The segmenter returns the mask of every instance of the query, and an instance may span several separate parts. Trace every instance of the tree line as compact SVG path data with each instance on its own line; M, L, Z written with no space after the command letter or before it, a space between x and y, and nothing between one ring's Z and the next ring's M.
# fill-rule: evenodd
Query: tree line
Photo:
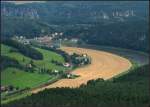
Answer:
M14 59L6 56L1 56L1 63L0 68L1 66L1 70L2 72L5 68L10 67L14 67L21 68L22 67L17 60Z
M43 57L42 53L37 50L33 48L29 45L25 45L14 40L10 39L6 39L2 40L2 43L9 46L16 48L17 50L18 51L24 55L33 59L38 60L42 60L43 58Z

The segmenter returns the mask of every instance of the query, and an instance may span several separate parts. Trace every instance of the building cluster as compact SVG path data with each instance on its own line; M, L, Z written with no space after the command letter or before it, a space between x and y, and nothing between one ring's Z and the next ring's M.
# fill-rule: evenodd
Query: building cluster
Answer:
M39 44L48 46L49 47L56 48L60 48L61 44L61 40L60 39L58 40L59 39L55 40L55 38L59 37L57 36L61 36L64 34L62 32L58 33L59 32L54 32L54 33L47 35L39 37L35 37L32 39L28 39L24 36L15 36L11 39L17 40L19 42L25 44L23 45L27 45L33 42L35 42Z
M44 37L35 37L34 40L40 43L47 44L51 42L52 41L52 37L46 36L42 36Z
M30 40L23 36L15 36L14 35L13 40L17 40L19 42L25 44L23 45L27 45L30 44Z

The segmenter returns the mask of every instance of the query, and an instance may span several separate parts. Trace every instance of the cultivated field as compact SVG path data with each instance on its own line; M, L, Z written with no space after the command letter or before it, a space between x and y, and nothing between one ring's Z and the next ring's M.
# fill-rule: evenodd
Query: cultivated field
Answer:
M92 61L91 64L82 68L79 68L73 71L72 73L76 75L80 75L81 76L75 79L62 79L52 84L42 88L37 89L32 91L34 93L36 93L46 88L64 87L68 87L73 88L79 87L82 84L86 84L87 82L88 81L94 79L102 78L106 80L107 79L109 79L119 74L128 70L132 65L130 61L122 57L118 56L117 55L102 51L95 50L82 48L72 47L62 47L62 49L70 54L74 52L78 53L82 53L82 54L86 53L87 54L91 57Z
M126 58L131 60L131 61L135 62L139 65L141 66L142 65L148 64L149 62L149 55L146 53L139 51L127 49L122 48L105 46L92 45L86 44L82 44L84 45L79 45L80 48L94 49L97 50L104 51L119 55L120 56L122 56Z

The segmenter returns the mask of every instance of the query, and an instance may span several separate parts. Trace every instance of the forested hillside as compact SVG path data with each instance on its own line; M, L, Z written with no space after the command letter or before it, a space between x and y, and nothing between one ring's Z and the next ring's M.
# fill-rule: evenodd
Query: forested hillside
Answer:
M69 37L75 37L80 38L84 41L89 44L104 45L110 46L119 47L125 48L138 50L145 51L149 52L149 44L148 27L148 21L136 20L137 21L132 21L120 22L108 24L97 24L93 27L90 27L87 29L82 28L82 31L81 29L77 29L71 30L66 31L67 35L69 35Z
M46 90L37 94L33 94L33 95L23 99L11 103L3 106L4 107L18 107L22 106L33 107L39 107L49 105L57 107L63 107L78 106L82 107L81 106L85 107L86 106L91 107L89 106L102 107L106 107L114 105L133 107L142 106L146 106L148 105L150 101L149 90L149 67L150 66L146 65L145 66L132 70L127 74L115 79L112 81L104 81L103 79L93 80L89 81L87 84L75 89L65 88L59 88Z
M94 2L66 2L62 1L58 2L54 1L55 2L38 3L34 3L17 5L9 3L2 3L2 10L1 8L2 16L2 30L1 34L3 38L10 37L15 35L20 36L25 36L28 38L32 38L36 36L43 36L47 34L49 35L55 32L63 32L64 34L61 38L78 38L89 44L106 45L119 47L132 49L139 50L147 52L149 51L148 37L148 2L119 2L104 2L106 1L92 3ZM59 36L55 38L60 38Z
M1 22L1 32L2 38L6 38L10 37L8 38L15 36L15 35L20 36L24 36L28 38L32 38L38 36L45 35L55 31L55 30L46 24L37 20L30 19L26 18L12 17L2 17L1 20L2 24Z

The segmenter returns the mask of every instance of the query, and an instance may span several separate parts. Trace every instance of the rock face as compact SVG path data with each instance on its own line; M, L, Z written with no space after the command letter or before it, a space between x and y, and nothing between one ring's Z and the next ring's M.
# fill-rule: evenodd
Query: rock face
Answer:
M51 11L50 9L49 14L49 16L58 17L63 17L61 18L66 17L68 19L74 18L75 17L80 19L81 18L85 18L91 20L97 20L101 19L108 20L114 18L112 19L117 18L126 18L136 16L135 12L132 10L125 10L121 11L117 10L113 11L108 11L110 12L101 9L100 11L95 10L94 11L92 7L89 7L86 11L83 9L82 8L78 10L72 10L68 9L66 12L66 10L60 11L56 9L55 11ZM35 19L39 19L40 17L40 16L37 9L33 8L20 7L22 8L18 7L19 8L8 7L3 7L1 11L2 15L7 16L12 16L26 18ZM91 11L89 10L92 9ZM59 8L61 8L60 6ZM64 9L63 7L62 9Z
M37 5L31 4L17 5L13 4L9 5L5 3L2 4L2 6L1 11L3 15L8 16L23 17L33 19L51 20L54 21L64 21L66 20L82 22L85 21L92 22L90 21L96 22L102 19L103 20L109 20L113 19L118 20L123 19L123 20L134 17L144 17L148 15L147 11L146 13L147 8L146 6L141 4L140 6L135 4L133 5L135 6L131 5L123 4L123 6L121 5L115 4L103 5L99 3L95 4L88 3L74 3L76 4L64 2L59 4L57 3L48 2L50 3L36 4Z
M1 10L2 15L9 16L21 17L26 18L34 19L38 19L39 17L37 10L32 8L19 8L7 7L3 7Z

